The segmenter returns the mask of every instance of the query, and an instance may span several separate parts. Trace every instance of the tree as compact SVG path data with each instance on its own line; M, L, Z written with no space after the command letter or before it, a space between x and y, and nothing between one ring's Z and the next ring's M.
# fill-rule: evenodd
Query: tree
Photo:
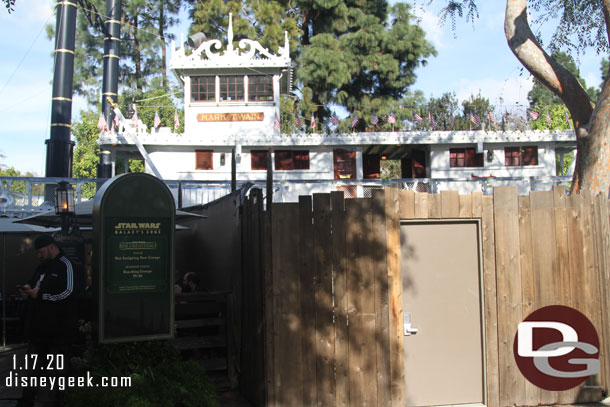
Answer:
M168 28L176 24L182 0L164 0L153 2L146 0L123 0L122 5L119 77L120 89L138 89L142 91L150 90L154 78L162 78L161 82L154 82L156 86L161 86L170 92L170 85L167 77L166 56L167 42L172 40L173 36L167 32ZM77 22L74 73L74 91L87 99L90 105L94 106L102 99L100 93L103 70L104 35L101 28L91 23L86 13L80 11L77 15ZM90 0L90 15L100 15L102 20L105 20L105 0ZM47 31L49 38L53 38L55 27L49 24Z
M531 30L528 19L528 2L544 21L558 16L560 22L551 42L555 47L551 52L560 47L571 49L595 46L599 52L609 52L608 35L610 35L610 0L581 0L577 2L568 0L507 0L504 25L508 46L524 67L542 84L558 96L570 112L577 138L577 159L572 186L573 193L586 190L607 195L610 188L610 142L610 117L605 113L610 107L610 84L607 79L603 82L601 93L596 105L576 76L544 50L541 43ZM478 17L476 0L442 0L446 6L443 13L453 19L466 13L468 19L473 20Z
M88 111L81 111L79 120L72 123L72 134L75 138L76 143L74 151L73 164L73 176L77 178L97 178L97 166L99 163L100 149L97 142L100 132L97 125L99 114L90 110ZM82 186L81 193L83 197L90 198L94 196L96 191L96 184L91 184Z
M239 0L200 2L190 0L193 22L191 32L201 31L211 38L221 38L225 36L229 13L233 13L233 26L236 44L243 37L257 38L261 45L275 51L284 41L283 31L287 31L290 39L291 56L296 63L296 80L298 104L290 117L282 116L282 127L289 126L284 120L292 121L295 115L308 121L313 114L321 124L331 116L331 106L359 116L356 130L378 130L390 125L382 121L371 126L373 115L383 119L393 112L398 115L399 100L408 96L407 89L415 80L415 69L426 62L425 58L435 54L435 50L425 39L425 32L413 23L409 5L399 3L390 8L386 0L365 0L358 2L335 0L331 1L321 0L290 2L286 0L259 1ZM337 131L350 131L351 116L337 127Z

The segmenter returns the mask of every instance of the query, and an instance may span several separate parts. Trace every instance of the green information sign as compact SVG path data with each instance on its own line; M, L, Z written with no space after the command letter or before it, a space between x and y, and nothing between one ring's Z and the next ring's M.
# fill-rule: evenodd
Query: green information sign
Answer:
M98 298L98 330L100 343L173 338L173 299L175 204L172 194L162 181L148 174L124 174L108 180L96 194L93 213L94 257L94 281Z
M106 286L109 293L152 292L161 292L167 289L167 280L165 273L168 267L166 254L168 250L168 230L169 219L140 219L108 218L106 230L110 232L107 241L107 258L108 269Z

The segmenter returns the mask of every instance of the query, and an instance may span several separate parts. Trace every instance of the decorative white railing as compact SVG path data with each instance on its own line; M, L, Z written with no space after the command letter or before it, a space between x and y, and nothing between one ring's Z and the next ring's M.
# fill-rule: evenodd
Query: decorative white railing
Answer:
M496 186L514 185L518 188L519 194L524 195L536 190L549 190L558 185L568 188L572 178L568 176L558 177L509 177L453 178L433 178L382 180L273 180L273 202L297 202L300 195L309 195L315 193L327 193L333 191L344 191L346 198L361 197L371 197L372 190L386 187L432 193L437 193L443 190L455 190L465 194L480 190L484 194L491 194ZM76 202L89 199L95 191L96 185L101 185L105 180L70 178L21 177L0 177L0 215L23 217L53 209L52 204L44 201L44 186L58 183L60 181L68 181L75 189ZM205 204L231 193L231 181L189 181L165 181L175 198L177 207L184 207ZM238 188L247 183L253 184L266 192L266 181L237 181Z

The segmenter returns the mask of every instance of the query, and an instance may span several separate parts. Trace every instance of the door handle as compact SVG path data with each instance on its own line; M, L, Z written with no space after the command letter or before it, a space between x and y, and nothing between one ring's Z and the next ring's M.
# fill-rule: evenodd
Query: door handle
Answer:
M413 328L411 324L412 324L411 314L409 313L403 313L403 318L404 336L409 336L417 334L418 330L417 328Z

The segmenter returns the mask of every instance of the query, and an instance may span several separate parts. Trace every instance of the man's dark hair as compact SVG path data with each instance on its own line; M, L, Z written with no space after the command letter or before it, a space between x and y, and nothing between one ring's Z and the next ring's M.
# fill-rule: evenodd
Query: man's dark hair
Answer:
M200 281L200 279L198 275L194 272L190 272L186 274L186 281L187 283L192 282L197 286L199 285Z
M34 242L34 246L36 250L40 249L47 246L51 244L56 244L56 242L52 236L48 234L42 234L37 237Z

